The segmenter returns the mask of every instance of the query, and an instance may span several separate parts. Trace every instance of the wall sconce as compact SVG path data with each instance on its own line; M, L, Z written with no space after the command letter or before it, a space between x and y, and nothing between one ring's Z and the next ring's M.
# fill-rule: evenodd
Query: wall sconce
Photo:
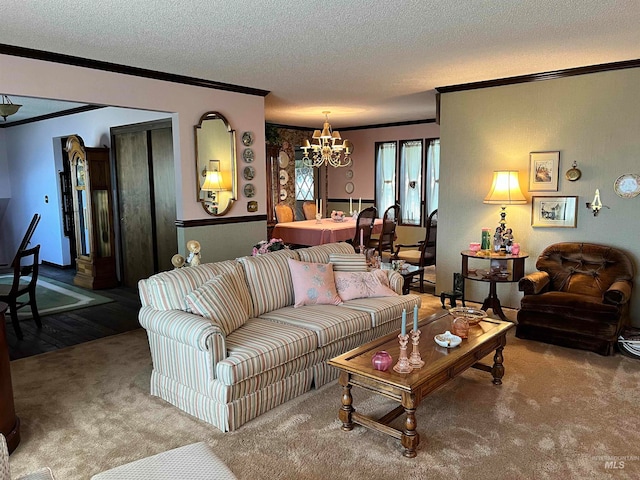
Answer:
M609 209L610 207L602 204L600 197L599 189L596 189L594 198L592 202L587 202L586 205L587 208L592 210L593 212L594 217L598 215L600 211L603 207Z

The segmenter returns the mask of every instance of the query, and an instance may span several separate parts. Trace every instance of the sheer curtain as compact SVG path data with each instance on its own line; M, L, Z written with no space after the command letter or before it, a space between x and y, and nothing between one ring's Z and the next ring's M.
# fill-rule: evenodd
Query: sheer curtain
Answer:
M422 173L422 155L423 143L421 140L401 141L400 160L401 170L400 174L401 182L400 198L401 216L402 224L417 225L421 224Z
M439 184L439 170L440 148L440 139L433 139L428 140L427 153L427 203L426 207L427 215L438 208Z
M381 214L390 206L395 205L396 179L396 142L386 142L377 144L376 174L376 178L379 179L376 186L376 195L377 203L376 207Z

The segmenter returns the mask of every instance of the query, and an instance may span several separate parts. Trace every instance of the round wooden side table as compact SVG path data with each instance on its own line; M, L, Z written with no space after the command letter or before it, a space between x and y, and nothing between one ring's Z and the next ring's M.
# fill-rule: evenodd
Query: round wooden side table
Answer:
M462 272L463 278L476 281L486 282L490 283L489 294L485 299L481 308L485 311L489 308L504 321L509 321L502 309L500 301L497 295L497 284L517 282L524 276L524 263L529 254L521 251L518 255L492 253L484 255L482 251L478 252L469 250L461 251L462 261ZM476 259L485 261L490 261L487 268L472 268L469 264L469 259ZM487 267L486 263L483 267Z
M9 453L13 452L20 442L20 422L15 413L10 366L10 361L6 337L5 313L8 306L4 303L0 303L0 432L5 436Z

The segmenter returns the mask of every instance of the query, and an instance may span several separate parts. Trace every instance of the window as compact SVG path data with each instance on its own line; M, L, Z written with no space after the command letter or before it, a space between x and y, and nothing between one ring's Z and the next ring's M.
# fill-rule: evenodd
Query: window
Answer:
M419 139L384 142L376 143L376 206L380 215L389 207L397 202L401 206L400 224L420 226L427 217L429 213L438 208L438 199L440 143L440 139ZM426 155L424 151L426 146Z
M397 146L396 142L386 142L382 143L376 143L376 189L375 193L376 199L376 207L381 216L387 208L395 204L396 198L396 154Z
M303 164L301 150L297 149L296 151L295 170L295 190L296 200L301 201L312 200L315 198L314 189L314 169Z

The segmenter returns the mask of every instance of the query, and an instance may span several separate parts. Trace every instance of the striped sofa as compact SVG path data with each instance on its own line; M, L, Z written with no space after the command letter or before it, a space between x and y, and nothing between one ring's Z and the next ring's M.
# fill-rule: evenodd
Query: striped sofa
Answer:
M224 431L234 430L255 417L297 396L337 378L337 371L325 363L328 359L400 328L402 309L410 311L420 303L420 297L414 294L351 300L339 305L313 305L294 308L294 291L287 258L309 262L328 263L330 254L354 254L353 247L346 243L336 243L296 250L284 250L255 257L251 256L159 273L138 283L142 306L139 315L140 323L147 331L153 363L151 393ZM214 319L194 313L202 298L213 301ZM401 294L403 277L390 269L388 275L391 288Z

